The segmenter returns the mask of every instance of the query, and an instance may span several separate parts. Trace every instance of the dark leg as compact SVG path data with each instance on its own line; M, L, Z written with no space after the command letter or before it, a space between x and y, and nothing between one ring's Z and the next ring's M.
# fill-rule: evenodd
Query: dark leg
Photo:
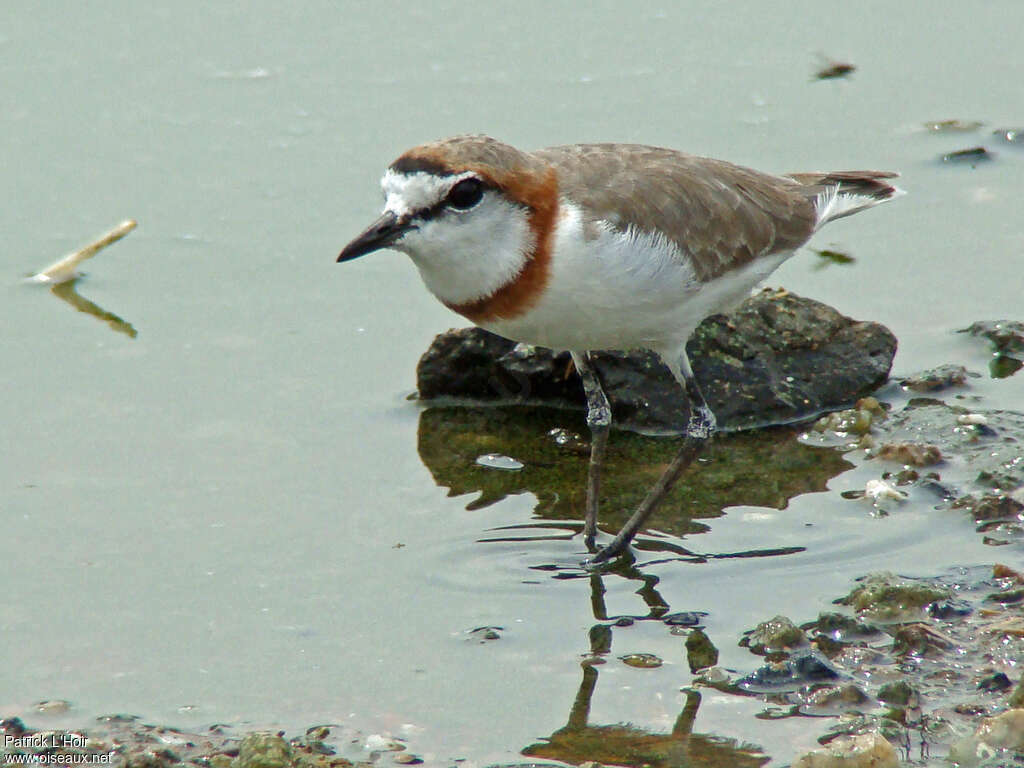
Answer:
M587 353L571 351L572 358L582 381L587 401L587 423L591 432L591 450L586 491L584 537L585 545L592 551L596 534L600 487L600 479L611 420L611 410L595 370L590 363Z
M649 517L668 494L681 474L693 463L716 428L714 416L707 404L692 373L685 351L677 364L669 364L670 369L685 392L689 403L690 417L681 448L672 462L664 471L642 502L611 543L600 551L590 562L596 564L606 561L623 553L633 538Z

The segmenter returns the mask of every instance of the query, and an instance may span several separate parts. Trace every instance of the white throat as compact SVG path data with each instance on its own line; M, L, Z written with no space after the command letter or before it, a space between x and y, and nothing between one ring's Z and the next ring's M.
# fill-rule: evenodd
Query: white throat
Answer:
M477 205L468 210L444 209L421 221L391 247L408 254L416 265L426 286L438 299L447 304L464 304L488 297L515 279L526 263L535 246L535 239L530 228L527 209L509 200L498 192L489 189ZM400 216L411 215L437 205L457 181L471 174L456 176L442 176L421 172L405 174L388 170L381 182L386 196L385 210Z

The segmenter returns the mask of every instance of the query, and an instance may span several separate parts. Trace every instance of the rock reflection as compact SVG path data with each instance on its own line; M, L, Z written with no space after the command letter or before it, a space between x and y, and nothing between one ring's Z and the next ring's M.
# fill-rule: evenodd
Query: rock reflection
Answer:
M432 407L421 414L417 449L437 485L448 488L449 495L478 494L466 507L480 509L511 495L533 493L538 500L534 510L539 521L502 528L492 540L560 539L574 537L582 526L588 458L587 431L581 413L525 406L489 407ZM836 450L799 444L794 428L781 427L716 437L697 464L685 473L647 526L676 537L708 531L702 519L719 517L725 507L744 504L784 509L793 496L826 489L827 481L851 466ZM678 442L671 438L654 438L618 431L611 442L602 487L601 530L615 534L675 454ZM647 536L636 541L637 550L669 552L679 556L705 558L680 546L678 540ZM498 454L524 464L521 470L513 472L495 470L476 461L483 454ZM733 557L761 553L728 553Z

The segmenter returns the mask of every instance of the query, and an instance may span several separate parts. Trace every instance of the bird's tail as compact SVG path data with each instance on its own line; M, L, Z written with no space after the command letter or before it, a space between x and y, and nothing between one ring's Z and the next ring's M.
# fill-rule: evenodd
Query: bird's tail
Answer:
M883 171L839 171L833 172L794 173L787 176L805 187L804 193L813 203L818 216L816 228L820 228L826 223L861 211L892 199L906 193L887 181L897 177L899 173Z

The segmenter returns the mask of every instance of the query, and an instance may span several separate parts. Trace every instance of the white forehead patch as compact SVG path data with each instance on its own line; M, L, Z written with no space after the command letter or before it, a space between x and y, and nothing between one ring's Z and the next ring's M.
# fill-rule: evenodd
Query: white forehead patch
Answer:
M440 176L426 172L402 173L388 169L381 180L381 184L386 199L384 211L389 211L400 217L434 206L444 198L458 181L475 175L470 172L456 175Z

